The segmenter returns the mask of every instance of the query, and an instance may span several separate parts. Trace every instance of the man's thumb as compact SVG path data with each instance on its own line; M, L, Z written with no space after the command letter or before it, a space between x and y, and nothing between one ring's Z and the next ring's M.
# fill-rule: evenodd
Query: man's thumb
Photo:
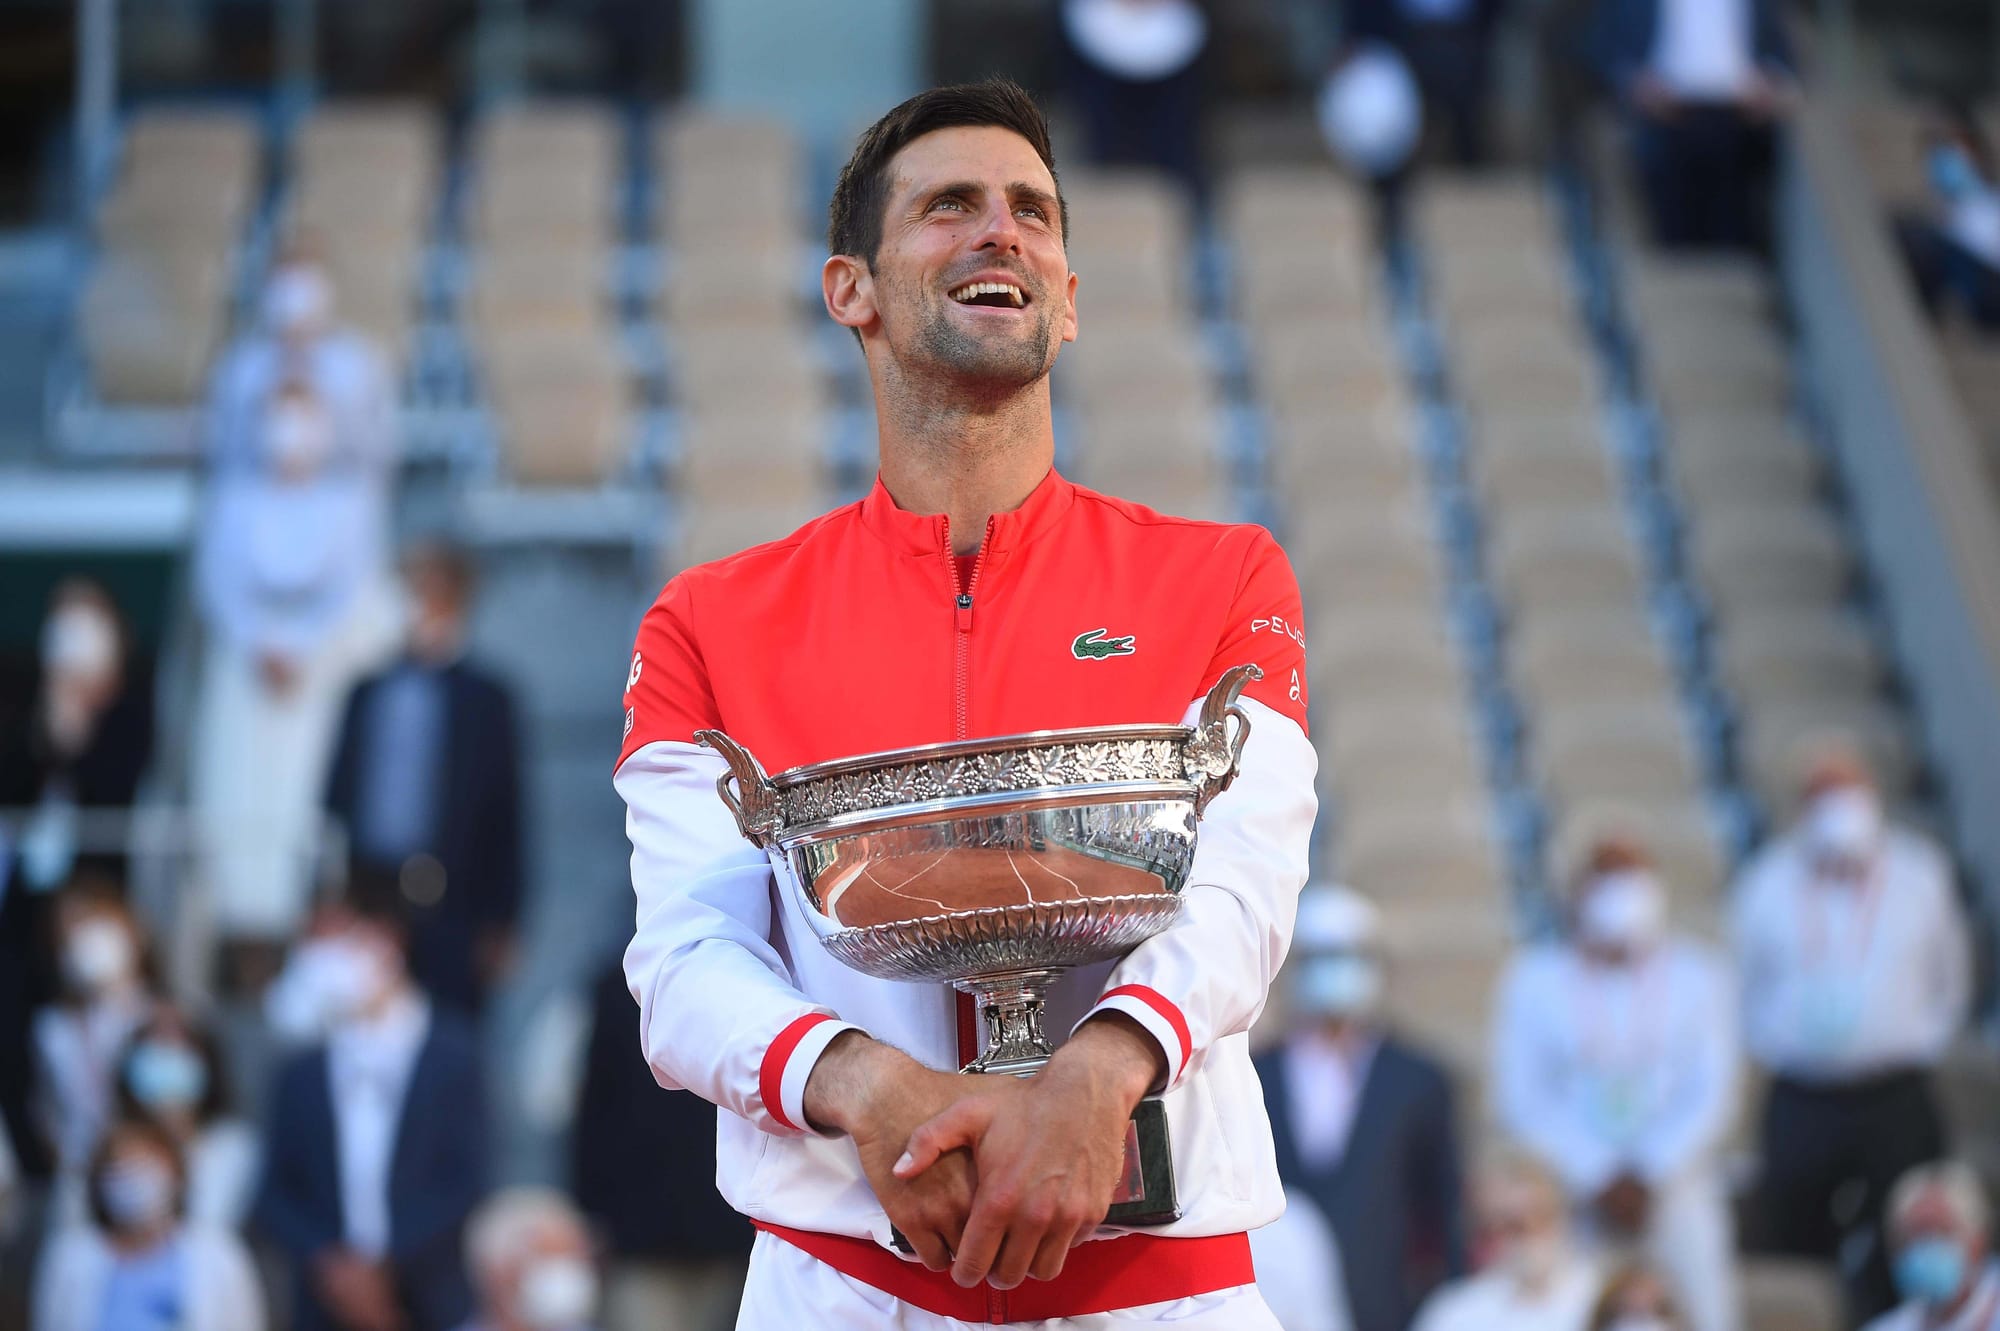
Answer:
M957 1102L915 1130L908 1141L906 1151L891 1170L899 1178L907 1180L921 1173L954 1148L974 1146L988 1116L985 1108L978 1100L966 1099Z

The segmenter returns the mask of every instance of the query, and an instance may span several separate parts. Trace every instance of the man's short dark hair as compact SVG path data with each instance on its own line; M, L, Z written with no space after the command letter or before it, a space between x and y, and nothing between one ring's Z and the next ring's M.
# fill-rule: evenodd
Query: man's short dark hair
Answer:
M889 167L893 158L911 141L938 130L962 127L998 127L1017 133L1032 146L1054 180L1057 176L1046 117L1026 91L1010 79L994 78L975 83L944 86L921 93L894 108L863 133L837 181L829 209L828 242L831 253L859 257L872 267L880 247L890 186ZM1068 239L1068 212L1057 181L1057 192L1063 238Z

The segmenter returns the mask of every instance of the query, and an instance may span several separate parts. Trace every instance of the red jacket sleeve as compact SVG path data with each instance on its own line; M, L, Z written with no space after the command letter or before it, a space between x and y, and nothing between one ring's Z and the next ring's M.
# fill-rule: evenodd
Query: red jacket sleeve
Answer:
M1253 662L1263 669L1263 678L1247 686L1245 695L1292 719L1307 732L1308 680L1301 591L1286 555L1269 532L1260 528L1243 567L1224 631L1200 688L1205 694L1228 668Z
M660 740L692 742L695 730L721 727L705 665L695 638L691 589L685 572L670 581L642 620L629 666L624 694L624 732L619 757L620 764L645 745Z

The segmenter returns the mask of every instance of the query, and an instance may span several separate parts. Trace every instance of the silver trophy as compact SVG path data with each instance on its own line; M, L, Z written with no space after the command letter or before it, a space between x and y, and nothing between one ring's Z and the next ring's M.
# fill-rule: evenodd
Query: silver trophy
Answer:
M1053 1054L1041 1020L1048 987L1069 967L1118 958L1174 922L1195 850L1199 816L1234 779L1250 726L1239 695L1262 670L1245 664L1228 670L1205 697L1195 726L1097 726L917 747L798 767L770 777L752 754L718 730L696 732L730 764L717 789L751 843L783 852L803 914L827 950L851 968L885 980L947 982L977 999L986 1025L987 1049L964 1071L1030 1076ZM1163 1108L1148 1098L1128 1131L1126 1177L1108 1219L1119 1224L1163 1223L1177 1216Z

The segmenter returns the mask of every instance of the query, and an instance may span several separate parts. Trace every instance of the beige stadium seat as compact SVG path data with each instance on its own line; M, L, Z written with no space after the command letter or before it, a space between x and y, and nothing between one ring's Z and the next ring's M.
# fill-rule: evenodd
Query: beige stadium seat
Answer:
M97 265L84 289L78 307L79 332L95 388L106 401L128 404L174 405L193 402L201 396L209 362L223 332L221 265L180 256L111 254Z
M1743 1260L1741 1279L1746 1327L1754 1331L1840 1331L1846 1325L1841 1286L1837 1271L1829 1264L1754 1255Z
M815 347L797 325L769 329L724 327L695 329L675 339L672 349L675 394L683 405L696 410L727 410L752 401L773 405L825 405L828 393L824 364Z
M1595 376L1591 366L1571 352L1553 353L1524 345L1517 357L1456 366L1452 371L1454 387L1473 418L1486 411L1521 413L1588 411L1597 400Z
M1415 414L1415 402L1409 382L1399 367L1384 366L1371 369L1357 363L1343 368L1339 373L1320 376L1303 375L1286 382L1266 385L1266 400L1274 414L1287 417L1315 416L1337 420L1372 421L1383 416L1408 420Z
M768 410L753 402L732 410L688 413L684 416L676 477L682 495L693 503L742 504L752 502L771 505L810 503L825 491L827 479L826 447L831 423L823 413L807 408Z
M1585 797L1564 810L1548 843L1548 871L1552 883L1564 891L1573 882L1593 844L1609 837L1629 837L1641 843L1655 859L1660 876L1678 908L1717 902L1725 885L1727 864L1715 820L1697 800L1639 802Z
M623 460L632 434L631 401L624 383L594 376L571 379L549 377L530 382L503 382L492 387L488 395L494 411L504 466L514 481L530 486L591 486L607 481Z
M1328 244L1364 250L1373 243L1373 208L1365 192L1347 178L1320 166L1285 166L1237 169L1224 185L1222 210L1225 232L1239 248L1304 249Z
M258 174L263 135L256 121L246 113L220 108L159 108L135 113L127 123L122 140L122 168L125 174L158 172L164 176L224 182L253 181Z
M1846 543L1835 521L1816 508L1781 508L1765 505L1715 506L1697 515L1689 546L1693 568L1701 585L1725 622L1741 615L1806 604L1832 605L1842 599L1851 579L1852 565Z
M1488 565L1503 602L1517 614L1543 608L1626 608L1644 603L1644 582L1636 544L1621 517L1612 512L1575 513L1562 509L1522 509L1508 511L1504 525L1496 525L1488 544Z
M1560 410L1517 410L1490 407L1468 422L1470 449L1477 456L1526 451L1539 453L1561 451L1601 459L1605 458L1604 423L1594 405Z
M1464 255L1453 261L1455 266L1436 275L1430 287L1434 303L1451 337L1458 324L1476 321L1505 320L1526 316L1555 320L1572 315L1573 303L1566 281L1553 259L1528 252L1500 250Z
M1664 451L1664 467L1679 497L1696 513L1733 503L1793 507L1815 505L1819 499L1821 470L1817 459L1784 422L1763 416L1750 416L1736 430L1717 420L1693 430L1678 421L1669 432Z
M595 169L615 167L623 147L623 135L615 113L607 106L579 101L525 101L499 107L484 114L473 128L473 150L483 158L545 166L559 162L563 167L585 166Z
M780 246L683 249L675 255L660 292L661 310L671 322L691 324L695 330L718 323L773 324L794 319L802 308L798 256L793 246Z
M1720 365L1699 374L1670 378L1655 377L1651 382L1652 395L1669 421L1688 413L1739 411L1786 411L1793 397L1790 370L1780 366L1775 373L1770 365L1748 362L1734 365Z
M1659 800L1685 801L1700 787L1700 772L1686 724L1670 698L1645 707L1631 702L1571 704L1546 710L1531 719L1530 764L1558 809L1570 809L1586 798L1636 801Z
M1676 697L1676 683L1670 665L1636 608L1631 611L1609 610L1566 612L1558 610L1522 616L1509 630L1508 672L1518 692L1537 712L1571 703L1654 703Z
M683 172L666 179L656 221L667 242L677 247L711 250L742 246L763 248L800 247L804 239L803 220L806 216L801 183L795 171L745 166L704 176Z
M484 326L496 323L549 324L567 327L586 326L609 315L609 251L593 247L551 247L537 250L489 249L476 259L468 299L475 321Z
M1642 340L1652 322L1677 316L1733 324L1768 320L1772 309L1771 286L1764 268L1755 260L1726 257L1654 256L1633 267L1626 287L1639 323Z
M1329 246L1323 249L1292 251L1264 249L1238 253L1233 282L1239 311L1252 329L1309 317L1323 317L1344 312L1355 318L1379 313L1380 303L1375 277L1364 256Z
M1484 785L1478 752L1456 707L1388 700L1383 705L1365 697L1345 711L1373 710L1398 724L1343 725L1322 745L1324 786L1336 803L1352 795L1375 800L1401 800L1416 804L1443 799L1476 800Z
M1340 384L1358 378L1376 380L1401 376L1399 359L1388 330L1371 316L1335 310L1274 320L1258 330L1254 337L1250 371L1260 393L1272 401L1338 395Z
M1111 406L1167 400L1187 401L1191 394L1207 397L1212 394L1212 369L1206 351L1190 324L1173 323L1150 329L1130 329L1118 338L1082 339L1061 349L1055 376L1059 389L1079 404Z
M1119 328L1136 323L1155 323L1180 317L1188 301L1178 261L1142 251L1092 250L1070 249L1070 268L1079 275L1078 300L1081 314L1095 334L1104 326Z
M1494 993L1508 956L1508 948L1487 938L1460 940L1447 937L1432 939L1423 946L1401 948L1389 961L1385 1008L1392 1025L1416 1038L1448 1045L1482 1046L1491 1025Z
M1784 344L1773 326L1760 322L1726 323L1691 316L1661 319L1645 330L1642 352L1648 378L1656 384L1673 383L1720 374L1753 373L1772 382L1785 382L1791 371Z
M1866 628L1851 615L1821 608L1805 607L1743 617L1724 626L1715 643L1716 670L1723 687L1750 710L1811 698L1868 698L1880 687L1886 672L1882 652Z
M1884 205L1893 208L1923 208L1933 196L1925 165L1924 145L1929 117L1922 107L1910 102L1874 100L1853 105L1847 113L1847 126L1857 158Z
M1916 748L1905 715L1882 701L1822 698L1767 705L1742 717L1739 753L1746 780L1753 792L1771 809L1787 816L1795 805L1799 755L1817 741L1837 735L1858 745L1885 792L1893 799L1907 792L1915 780L1917 764Z
M1536 240L1547 243L1557 235L1557 222L1543 181L1518 174L1510 177L1441 176L1425 181L1418 202L1417 224L1422 234L1435 245L1476 244L1489 236L1508 242Z
M1081 480L1098 467L1128 474L1148 470L1169 474L1200 476L1204 482L1226 482L1220 447L1223 423L1213 411L1168 414L1153 410L1142 403L1123 410L1110 407L1079 413L1074 459Z
M1356 502L1409 509L1423 506L1426 491L1416 444L1416 425L1403 413L1354 414L1321 412L1274 413L1270 438L1271 473L1278 494L1300 521L1327 500Z
M1481 902L1505 893L1506 876L1476 792L1437 792L1421 800L1369 798L1364 786L1342 800L1332 810L1337 831L1334 860L1338 878L1378 901Z
M825 512L825 500L771 504L755 503L737 504L717 502L681 505L672 545L676 566L689 567L719 559L759 544L783 538Z
M1455 697L1463 690L1463 662L1440 613L1428 608L1394 607L1331 614L1314 619L1309 655L1318 699L1345 708L1347 694L1363 705L1386 693L1395 693L1399 684L1410 692Z
M1558 438L1507 449L1494 449L1475 446L1468 450L1468 463L1479 497L1489 509L1515 509L1547 506L1615 511L1618 502L1616 482L1608 455L1601 449L1594 452L1580 451L1570 441Z
M782 119L688 105L663 113L654 123L654 147L662 166L670 171L726 167L730 164L777 165L789 170L801 169L798 137Z
M1445 580L1442 559L1430 530L1419 514L1405 510L1388 510L1360 519L1345 515L1339 522L1321 519L1308 512L1286 534L1285 547L1310 597L1346 607L1366 605L1409 605L1423 607L1439 605Z
M1190 220L1186 193L1180 183L1162 173L1140 169L1108 169L1087 167L1066 172L1061 185L1071 216L1071 245L1087 249L1125 248L1169 254L1188 253Z

